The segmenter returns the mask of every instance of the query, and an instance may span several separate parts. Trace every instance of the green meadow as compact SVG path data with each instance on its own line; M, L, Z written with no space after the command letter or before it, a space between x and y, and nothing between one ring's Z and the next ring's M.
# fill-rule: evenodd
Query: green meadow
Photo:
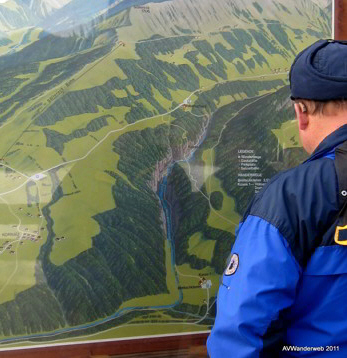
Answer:
M276 136L278 138L279 144L283 149L302 147L301 141L299 136L298 127L296 120L292 120L287 122L283 123L280 129L273 129L272 131Z
M216 210L211 207L210 215L207 221L208 225L215 228L223 230L228 231L234 234L236 228L239 222L240 218L235 209L235 202L233 198L229 197L225 191L221 186L220 180L216 177L212 171L218 170L218 168L214 168L213 164L214 158L214 152L211 148L202 152L202 159L204 162L204 175L207 192L209 196L215 191L223 193L223 204L221 210Z
M198 257L205 260L210 261L212 260L214 248L215 247L216 241L203 239L203 236L201 232L198 232L194 234L189 238L189 244L188 253L191 255L195 254Z

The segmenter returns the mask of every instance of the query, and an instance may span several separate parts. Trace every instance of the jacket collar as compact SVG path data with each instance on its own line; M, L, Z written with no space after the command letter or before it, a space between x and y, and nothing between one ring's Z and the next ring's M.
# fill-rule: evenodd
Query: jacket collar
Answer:
M322 141L311 155L304 163L308 162L323 156L327 153L331 151L336 147L343 143L343 142L347 141L347 124L346 124L336 130L329 135Z

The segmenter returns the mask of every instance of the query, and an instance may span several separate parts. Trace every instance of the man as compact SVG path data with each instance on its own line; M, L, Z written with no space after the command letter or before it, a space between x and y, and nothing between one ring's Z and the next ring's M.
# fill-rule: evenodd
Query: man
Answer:
M311 156L303 164L275 176L251 202L240 224L237 239L232 250L230 261L224 273L218 295L216 320L207 344L211 358L302 357L347 357L347 225L347 140L347 93L347 43L329 40L320 40L300 53L293 63L290 74L291 92L302 145Z

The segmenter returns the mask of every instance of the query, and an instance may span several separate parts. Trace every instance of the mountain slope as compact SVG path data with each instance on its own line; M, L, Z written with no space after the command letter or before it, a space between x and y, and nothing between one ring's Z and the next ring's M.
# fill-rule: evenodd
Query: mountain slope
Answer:
M0 4L0 31L6 31L20 28L25 27L33 26L38 23L39 19L38 17L34 15L26 4L20 0L11 0L5 3Z
M29 8L33 14L33 15L38 17L39 18L45 18L47 17L57 10L61 8L70 2L72 0L19 0L26 4Z
M7 31L27 27L36 26L41 21L72 0L10 0L0 5L0 30Z
M43 28L47 31L51 32L55 32L66 31L81 24L85 24L93 19L100 13L121 3L125 2L125 0L87 0L89 1L81 0L71 0L67 4L56 11L49 17L39 24Z
M286 26L295 28L297 24L304 22L308 25L313 26L312 30L322 33L327 31L326 23L328 19L326 13L316 4L308 0L301 0L293 2L282 0L274 2L271 6L266 2L262 1L246 0L241 1L221 0L217 2L212 2L209 0L195 0L187 1L183 0L150 2L146 1L137 1L133 0L132 2L146 4L149 8L149 12L144 14L139 8L132 7L123 12L128 12L131 24L136 25L134 31L129 32L125 29L120 32L122 38L124 30L124 39L135 40L149 37L155 34L169 35L173 36L184 33L204 33L217 31L224 26L231 28L241 27L242 28L247 27L256 28L260 24L266 24L269 22L280 22L282 26ZM108 13L107 18L111 18L114 12L118 12L116 6ZM321 23L312 23L311 19L318 19L322 19ZM129 2L119 5L119 7L129 5Z

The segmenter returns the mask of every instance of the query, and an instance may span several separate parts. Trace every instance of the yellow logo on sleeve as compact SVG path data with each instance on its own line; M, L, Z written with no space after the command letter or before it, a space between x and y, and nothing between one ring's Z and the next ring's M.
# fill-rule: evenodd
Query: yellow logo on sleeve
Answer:
M335 232L334 240L338 245L347 246L347 225L342 227L341 226L337 226Z

